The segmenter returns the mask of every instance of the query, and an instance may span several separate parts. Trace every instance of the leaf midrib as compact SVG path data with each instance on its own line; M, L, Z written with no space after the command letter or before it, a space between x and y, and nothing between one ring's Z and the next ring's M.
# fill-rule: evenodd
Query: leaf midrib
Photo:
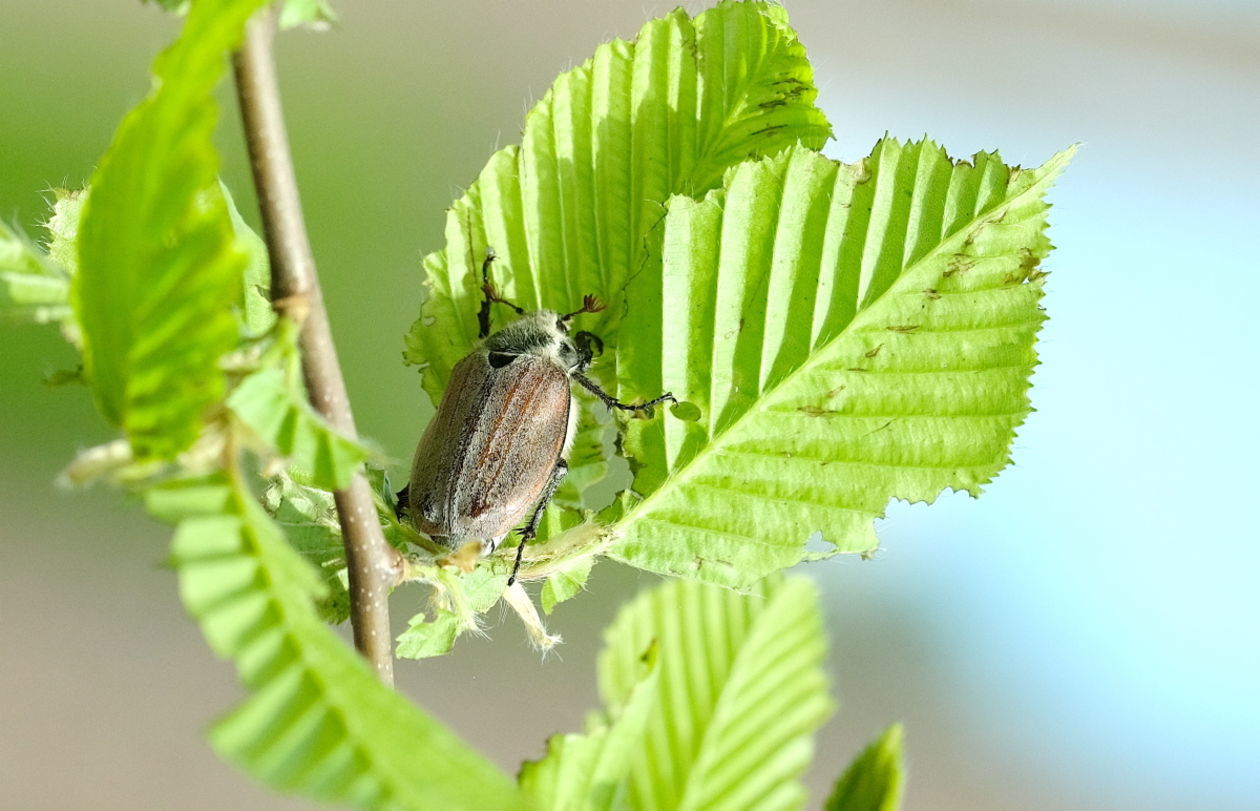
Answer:
M786 589L771 598L766 605L755 613L737 647L716 700L712 704L713 709L703 732L693 751L679 797L678 808L687 808L689 796L703 784L696 781L696 768L715 734L716 723L725 705L732 701L730 687L748 658L756 659L761 652L760 648L755 650L747 643L755 637L758 630L792 591ZM753 666L761 666L759 662L753 662Z

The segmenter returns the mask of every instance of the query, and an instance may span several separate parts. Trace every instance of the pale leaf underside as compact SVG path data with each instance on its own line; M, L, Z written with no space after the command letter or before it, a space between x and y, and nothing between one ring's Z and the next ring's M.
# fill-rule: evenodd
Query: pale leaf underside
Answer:
M633 757L628 779L629 808L712 809L797 809L804 801L804 790L798 779L811 761L814 733L832 709L821 665L826 650L815 588L807 580L769 578L747 595L683 580L671 582L646 593L624 609L607 633L607 646L599 661L601 691L610 714L616 717L635 693L644 652L655 648L659 671L658 695L648 718L643 742Z

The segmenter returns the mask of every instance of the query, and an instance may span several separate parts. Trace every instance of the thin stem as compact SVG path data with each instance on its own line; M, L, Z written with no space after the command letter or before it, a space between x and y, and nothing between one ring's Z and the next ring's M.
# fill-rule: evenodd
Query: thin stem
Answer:
M273 54L277 7L256 16L248 25L242 47L233 58L236 86L272 271L271 294L274 308L301 320L299 339L303 372L312 405L342 433L354 439L356 431L306 231L284 123ZM348 487L334 493L347 559L352 623L356 648L373 664L382 680L392 684L392 648L388 604L389 589L401 579L403 558L383 537L369 484L360 472L356 474Z

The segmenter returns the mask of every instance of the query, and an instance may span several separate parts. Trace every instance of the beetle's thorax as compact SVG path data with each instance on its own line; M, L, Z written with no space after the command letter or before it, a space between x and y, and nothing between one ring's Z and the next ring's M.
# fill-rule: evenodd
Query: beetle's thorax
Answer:
M581 365L581 359L558 313L548 310L540 310L527 313L486 338L483 346L491 357L491 365L497 366L510 361L513 356L530 355L548 359L567 373L576 369Z

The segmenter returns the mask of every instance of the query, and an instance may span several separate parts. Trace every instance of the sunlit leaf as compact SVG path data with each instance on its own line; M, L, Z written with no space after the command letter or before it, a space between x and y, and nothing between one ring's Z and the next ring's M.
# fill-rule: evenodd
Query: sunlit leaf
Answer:
M633 42L615 40L599 47L588 62L562 75L526 118L521 145L496 152L474 184L447 214L446 248L425 258L429 295L408 337L407 359L424 367L424 385L436 402L453 365L475 343L481 262L489 246L500 256L492 270L495 283L522 306L574 310L588 292L612 305L602 316L584 316L580 328L597 332L613 347L627 281L650 261L667 198L676 193L700 195L719 184L725 169L747 158L771 154L798 141L817 147L829 136L829 125L812 101L816 95L810 67L782 8L773 4L724 2L691 20L681 9L646 24ZM571 483L562 489L556 506L572 508L591 484L605 478L607 448L576 458ZM591 372L608 380L614 379L615 351ZM592 421L584 419L582 437L598 438Z
M930 502L947 488L975 493L1007 464L1015 429L1027 416L1044 275L1037 266L1047 254L1045 191L1070 157L1070 149L1036 170L1011 169L989 153L955 164L933 143L883 140L868 159L853 165L838 164L802 147L739 167L728 176L724 188L699 201L679 196L670 202L661 268L649 267L631 282L624 331L639 337L622 356L620 370L646 390L668 389L699 411L699 419L633 420L623 446L638 466L632 492L609 514L621 539L610 554L638 567L740 587L805 558L805 542L816 530L840 552L875 548L874 521L892 498Z
M607 633L607 645L599 660L600 686L609 715L615 718L633 702L645 652L655 646L659 672L658 698L651 704L644 741L634 758L628 777L627 798L630 808L711 809L785 809L802 807L806 793L799 779L812 758L814 733L830 713L832 706L822 668L825 646L816 591L805 579L769 578L747 595L694 582L672 581L643 594L623 610Z
M812 152L828 131L815 107L809 68L780 8L751 4L723 4L691 21L679 12L647 25L636 42L603 45L592 61L563 76L527 118L523 145L499 152L448 216L446 249L425 259L431 293L408 339L411 361L426 364L425 385L433 396L475 337L480 262L487 246L495 247L494 280L505 294L527 308L571 309L585 292L600 292L613 306L581 324L608 339L609 350L592 372L626 401L671 391L683 402L646 420L623 420L623 449L634 469L633 487L599 518L612 526L612 540L592 549L646 569L740 587L805 558L805 542L816 531L838 551L867 551L877 545L872 526L892 498L931 501L948 488L974 493L1007 464L1014 430L1026 418L1045 255L1045 189L1070 156L1065 152L1039 170L1018 170L983 152L971 163L951 161L936 144L881 141L869 159L842 165ZM593 466L556 504L573 510L609 476L603 450L581 460ZM556 553L548 541L526 551L527 577L552 576L575 557Z

